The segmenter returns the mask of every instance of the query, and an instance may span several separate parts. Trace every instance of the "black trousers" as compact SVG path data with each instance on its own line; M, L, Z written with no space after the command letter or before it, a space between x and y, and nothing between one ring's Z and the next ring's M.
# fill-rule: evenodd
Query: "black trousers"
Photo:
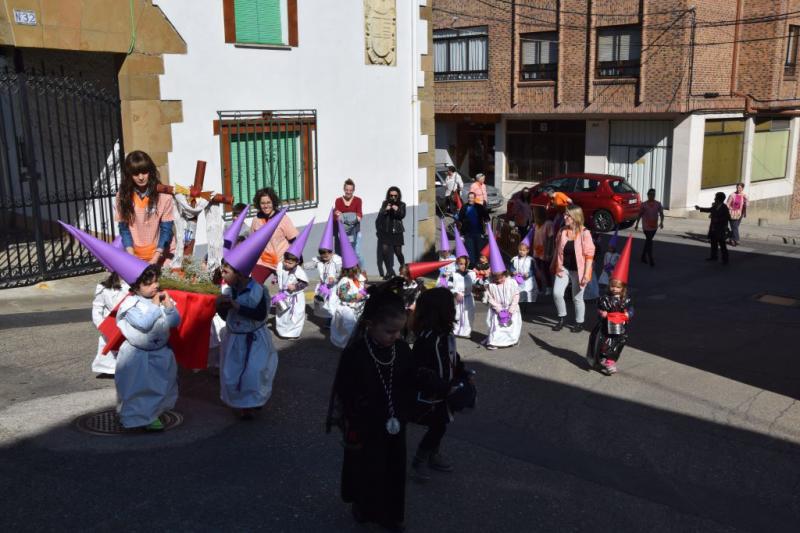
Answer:
M721 249L722 262L727 263L729 258L726 241L724 234L718 233L713 233L710 235L711 255L711 259L718 259L718 249Z
M423 437L419 444L418 449L423 452L437 452L447 429L447 423L442 421L429 425L426 433Z
M393 245L389 243L381 241L378 247L378 258L379 274L381 275L395 273L394 266L394 258L396 256L401 266L405 264L404 255L402 251L402 245Z
M642 255L642 259L648 260L652 262L654 261L653 254L653 241L657 230L646 230L642 233L644 233L646 240L643 251Z

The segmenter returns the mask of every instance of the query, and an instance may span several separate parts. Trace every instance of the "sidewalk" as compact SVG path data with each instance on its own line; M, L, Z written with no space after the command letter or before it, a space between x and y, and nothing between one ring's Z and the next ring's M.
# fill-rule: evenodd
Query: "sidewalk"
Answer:
M800 246L800 220L788 221L784 224L758 225L758 219L744 219L739 228L740 238L744 241L753 240L770 242L793 246ZM707 215L698 214L697 218L693 215L689 217L679 216L671 216L667 213L664 223L664 232L676 234L690 234L706 235L708 231L708 222Z

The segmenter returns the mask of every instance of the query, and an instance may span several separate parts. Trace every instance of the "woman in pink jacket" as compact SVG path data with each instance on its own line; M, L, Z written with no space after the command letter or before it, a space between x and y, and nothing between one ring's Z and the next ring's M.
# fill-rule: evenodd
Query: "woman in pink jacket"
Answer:
M595 249L590 232L584 226L584 217L582 209L575 204L567 205L564 215L564 224L556 236L555 252L551 265L551 270L555 277L553 295L558 314L558 322L552 327L553 331L559 331L564 327L567 311L564 295L567 285L571 283L576 320L570 331L578 333L583 330L585 307L583 297L584 289L591 279L592 275L592 267Z

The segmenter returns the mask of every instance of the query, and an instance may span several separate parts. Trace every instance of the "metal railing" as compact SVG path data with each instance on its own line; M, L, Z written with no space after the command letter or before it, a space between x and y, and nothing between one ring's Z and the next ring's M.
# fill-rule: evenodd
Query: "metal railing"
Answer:
M318 206L317 125L317 110L241 110L237 111L219 111L218 132L220 136L221 164L223 192L234 197L234 203L250 203L258 189L270 187L275 190L283 206L294 211Z

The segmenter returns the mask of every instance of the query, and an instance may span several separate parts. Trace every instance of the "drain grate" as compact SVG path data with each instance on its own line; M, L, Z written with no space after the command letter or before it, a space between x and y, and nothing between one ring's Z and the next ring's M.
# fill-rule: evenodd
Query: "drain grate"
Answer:
M769 304L790 307L795 307L800 306L800 300L794 298L775 295L767 294L762 294L755 299L760 302Z
M143 431L139 428L127 429L121 424L115 409L112 408L104 411L86 414L78 418L75 422L76 427L80 430L90 434L106 436L138 433ZM159 418L164 425L166 431L172 429L183 423L183 416L175 411L166 411Z

